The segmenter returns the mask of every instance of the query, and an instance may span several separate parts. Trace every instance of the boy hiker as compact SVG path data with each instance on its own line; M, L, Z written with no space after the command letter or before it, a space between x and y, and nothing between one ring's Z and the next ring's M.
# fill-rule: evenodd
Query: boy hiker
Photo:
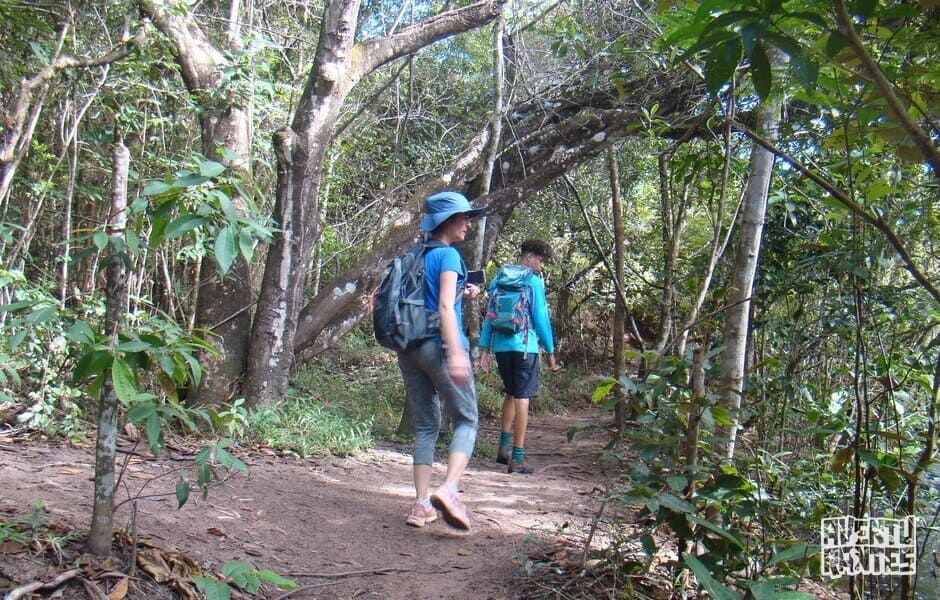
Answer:
M459 253L452 245L463 241L470 227L470 220L485 209L472 207L466 197L456 192L444 191L426 198L426 215L419 227L428 234L429 241L433 246L424 251L424 305L430 315L439 317L439 333L415 342L398 353L398 361L415 421L415 442L413 454L413 474L416 498L405 523L415 527L422 527L438 518L436 509L441 510L444 520L451 526L465 530L471 529L467 512L458 494L459 483L474 448L478 425L478 407L468 342L461 327L462 299L476 297L481 291L478 286L466 283L467 270ZM430 489L434 452L441 425L441 402L445 402L453 415L454 428L444 481L432 496Z
M545 349L549 370L556 371L561 367L555 360L553 335L548 312L544 283L540 275L544 263L551 258L552 252L548 244L540 240L528 240L522 243L520 265L502 265L489 288L489 299L480 337L480 366L485 372L491 368L491 350L495 355L505 394L497 462L508 465L508 473L530 474L534 470L525 460L525 437L527 428L529 400L538 394L539 344Z

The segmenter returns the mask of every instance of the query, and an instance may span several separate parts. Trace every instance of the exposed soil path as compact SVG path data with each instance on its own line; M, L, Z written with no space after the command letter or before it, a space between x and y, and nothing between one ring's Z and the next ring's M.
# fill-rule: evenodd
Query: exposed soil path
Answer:
M520 572L523 556L551 550L572 539L582 540L600 503L603 476L593 459L605 441L600 433L568 443L565 432L573 425L597 422L598 409L589 406L566 415L532 415L527 443L530 461L538 468L533 475L508 475L505 467L487 459L473 458L463 481L464 500L471 514L472 530L464 534L448 527L441 519L419 530L403 522L413 498L409 448L387 444L353 457L303 460L254 452L239 456L249 465L249 475L236 475L222 487L213 489L206 500L194 498L179 511L172 495L138 501L137 533L158 548L190 557L205 569L216 573L226 561L239 560L290 577L306 588L289 594L288 598L411 598L498 599L519 598ZM0 514L24 513L41 499L51 520L84 532L90 522L94 461L91 443L87 447L42 445L31 441L19 442L0 436ZM157 459L134 456L124 477L132 493L144 487L146 494L172 493L176 480L170 472L192 467L190 458L170 453ZM0 592L39 574L10 571L23 566L0 552ZM498 437L496 422L481 422L480 440L492 444ZM124 504L117 513L117 526L130 528L130 504ZM435 464L432 486L441 482L445 465ZM266 587L265 598L279 598L283 593ZM132 583L127 597L140 597ZM122 488L119 500L129 494Z

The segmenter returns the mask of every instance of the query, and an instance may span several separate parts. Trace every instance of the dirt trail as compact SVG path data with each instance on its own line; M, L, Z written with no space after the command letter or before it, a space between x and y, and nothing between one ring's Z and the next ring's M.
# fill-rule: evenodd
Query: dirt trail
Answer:
M561 416L532 415L527 443L530 460L538 469L531 476L507 475L505 467L487 459L473 458L462 485L473 527L470 533L459 533L440 520L418 530L403 523L413 497L409 449L386 444L355 457L305 460L251 453L240 457L249 465L249 475L237 475L223 487L213 489L205 501L195 497L179 511L172 496L139 501L137 529L141 537L164 550L183 553L214 572L225 562L238 559L292 578L307 589L293 592L289 598L410 598L499 599L518 598L521 556L559 546L564 537L582 539L599 502L602 475L592 460L604 441L599 434L569 443L564 434L571 425L596 422L598 411L591 407ZM85 531L90 520L93 470L92 447L46 446L0 438L0 513L25 512L39 499L46 505L50 520ZM146 494L171 493L176 479L166 473L192 465L171 453L156 460L134 457L125 476L131 492L146 484ZM498 437L496 422L481 422L480 439L492 444ZM7 572L11 564L0 554L0 575L21 583L22 574ZM129 503L117 512L117 526L124 527L130 520ZM432 486L442 481L444 465L435 463ZM128 497L122 488L119 499Z

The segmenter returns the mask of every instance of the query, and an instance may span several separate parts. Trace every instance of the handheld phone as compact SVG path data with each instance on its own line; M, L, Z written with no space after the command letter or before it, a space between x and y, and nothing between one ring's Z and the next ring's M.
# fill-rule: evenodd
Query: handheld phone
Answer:
M473 284L478 286L482 286L485 280L484 271L480 270L473 270L467 272L467 283Z

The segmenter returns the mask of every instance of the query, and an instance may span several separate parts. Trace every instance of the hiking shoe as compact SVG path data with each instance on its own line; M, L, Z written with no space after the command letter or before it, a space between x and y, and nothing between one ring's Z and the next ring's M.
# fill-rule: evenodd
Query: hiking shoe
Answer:
M470 522L465 508L458 495L447 487L442 485L431 497L431 503L436 509L441 510L443 518L447 524L457 529L470 530Z
M433 507L429 508L425 508L421 503L415 502L412 507L410 515L406 519L406 524L410 526L420 528L438 519L437 511Z
M499 446L497 454L496 462L502 464L508 465L510 463L511 455L511 447L507 445L503 446Z
M530 474L534 472L534 468L530 465L523 459L522 461L510 461L508 468L508 473Z

